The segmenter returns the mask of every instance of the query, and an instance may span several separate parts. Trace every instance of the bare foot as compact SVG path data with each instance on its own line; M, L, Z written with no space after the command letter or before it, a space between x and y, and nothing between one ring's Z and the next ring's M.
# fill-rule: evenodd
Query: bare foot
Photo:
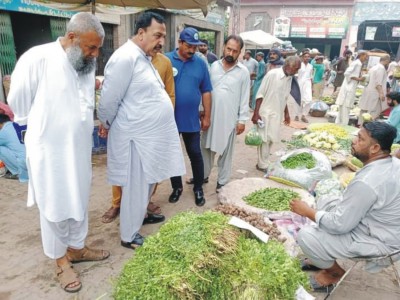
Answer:
M109 223L115 220L116 219L120 212L120 208L118 207L111 207L107 212L106 211L102 217L102 222L105 223Z
M331 268L319 271L314 277L316 281L320 284L324 286L327 286L331 284L334 284L340 281L341 277L345 274L345 270L343 269L335 262L335 263Z

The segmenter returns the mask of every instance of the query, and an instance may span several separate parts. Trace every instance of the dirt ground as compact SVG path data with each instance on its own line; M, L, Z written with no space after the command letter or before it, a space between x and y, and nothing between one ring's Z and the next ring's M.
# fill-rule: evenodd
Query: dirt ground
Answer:
M38 211L36 207L26 208L27 185L21 184L17 181L0 178L0 209L1 213L0 226L1 237L0 242L0 299L112 299L113 283L123 268L124 264L134 255L134 251L121 247L119 235L119 219L109 224L102 224L101 219L102 214L110 207L111 199L111 189L106 180L106 155L93 155L93 180L89 211L89 234L87 238L87 246L108 249L111 253L110 259L100 262L87 262L74 265L80 274L83 287L79 293L69 294L63 291L56 280L54 262L47 258L42 251ZM354 300L377 299L383 300L400 299L400 290L393 282L393 271L388 269L378 274L369 274L356 267L330 299L350 299ZM209 183L204 185L205 196L207 200L206 205L200 208L195 205L191 186L184 185L184 191L179 202L175 204L169 204L168 199L171 189L169 181L161 183L153 200L160 206L167 219L179 212L189 210L200 212L211 209L217 205L216 182L216 168L213 169ZM244 133L237 138L233 165L232 180L250 177L261 177L263 174L255 168L257 157L256 148L244 145ZM161 224L143 226L141 232L146 236L156 232ZM282 138L289 138L295 129L282 125L281 132ZM325 118L310 118L310 122L327 122ZM283 148L282 143L273 146L273 153ZM187 178L192 173L186 156ZM342 167L336 170L339 174L348 170ZM347 261L342 263L347 269L352 263ZM246 132L252 126L249 121L246 126ZM317 295L317 299L323 299L324 295Z

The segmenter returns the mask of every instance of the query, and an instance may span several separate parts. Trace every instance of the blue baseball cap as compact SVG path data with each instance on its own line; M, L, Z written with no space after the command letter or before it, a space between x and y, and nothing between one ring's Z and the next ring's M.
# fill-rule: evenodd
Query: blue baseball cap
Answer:
M204 43L200 41L198 31L194 28L190 27L186 27L180 34L180 40L186 42L187 44L194 45L204 45Z

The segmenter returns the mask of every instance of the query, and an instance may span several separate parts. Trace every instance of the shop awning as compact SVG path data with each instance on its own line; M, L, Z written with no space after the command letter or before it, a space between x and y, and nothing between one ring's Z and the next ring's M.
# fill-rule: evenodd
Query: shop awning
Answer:
M284 42L283 41L276 37L272 35L261 30L257 30L253 31L249 31L240 33L240 35L244 41L246 48L253 48L251 47L262 49L269 49L275 44L280 45Z

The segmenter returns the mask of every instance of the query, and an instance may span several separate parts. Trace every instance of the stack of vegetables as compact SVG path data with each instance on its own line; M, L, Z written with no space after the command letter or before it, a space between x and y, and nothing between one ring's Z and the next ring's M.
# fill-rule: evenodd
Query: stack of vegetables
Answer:
M290 211L289 203L295 198L300 199L300 195L292 190L281 188L266 188L254 192L243 198L246 203L252 206L264 209L268 211Z
M328 105L330 106L331 105L335 103L335 98L334 98L331 96L324 96L320 99Z
M291 258L285 251L281 243L270 241L266 244L262 243L255 239L248 238L238 229L228 224L228 217L216 212L207 212L201 215L193 212L187 212L175 216L162 226L157 234L148 238L142 247L137 250L135 255L125 266L122 273L115 284L114 299L238 299L293 299L296 291L300 285L308 286L308 276L300 270L300 265L297 259Z

